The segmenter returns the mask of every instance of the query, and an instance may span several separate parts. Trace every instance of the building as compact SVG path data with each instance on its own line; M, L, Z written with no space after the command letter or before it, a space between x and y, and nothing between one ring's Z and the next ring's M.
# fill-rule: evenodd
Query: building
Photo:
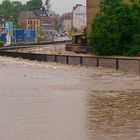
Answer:
M20 28L24 29L28 29L37 30L40 28L40 18L32 11L24 11L22 12L21 12L19 17L18 18L18 23L20 27Z
M91 29L91 25L93 20L95 16L100 10L101 5L103 5L106 0L87 0L87 21L88 31L89 33ZM126 2L132 1L130 0L123 0Z
M48 35L54 35L56 31L56 21L55 12L53 11L47 11L48 18L48 22L49 26L47 30L48 30Z
M87 22L88 32L90 32L91 26L93 19L95 16L100 10L100 0L87 0Z
M61 16L62 28L62 32L68 32L72 30L72 13L65 13Z
M45 6L44 4L41 9L33 11L25 11L21 12L18 18L18 23L20 27L20 28L25 29L40 30L40 29L44 31L46 34L46 35L50 36L54 35L55 31L55 14L54 12L50 10L51 6L50 4L50 0L46 0L45 2Z
M87 13L86 10L86 6L84 6L80 4L75 4L77 5L73 7L73 13L72 11L73 15L73 24L72 24L74 29L78 29L78 30L82 29L87 26L87 19L86 21L87 17L86 19L87 14L85 13Z
M56 22L56 26L55 24L56 28L57 33L61 33L62 31L62 25L61 16L58 14L55 15Z
M19 17L18 19L18 23L20 27L20 28L24 29L28 29L37 30L42 29L46 34L51 35L55 32L55 16L54 12L51 12L47 13L46 11L42 10L36 10L34 11L25 11L21 12Z
M37 16L40 21L40 27L39 28L43 29L44 32L49 36L53 35L55 31L55 13L51 11L45 12L47 11L41 10L37 10L35 11L34 12L36 16Z
M2 16L0 16L0 34L1 36L3 32L4 34L5 25L5 21L6 21L4 17Z

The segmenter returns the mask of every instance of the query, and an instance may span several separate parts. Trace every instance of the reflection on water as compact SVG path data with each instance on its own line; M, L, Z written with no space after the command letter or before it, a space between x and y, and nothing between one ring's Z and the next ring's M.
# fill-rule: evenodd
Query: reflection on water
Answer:
M110 96L113 91L111 91L107 93L102 93L94 91L94 93L89 95L88 102L89 112L88 110L89 123L88 123L92 139L93 140L139 140L140 138L140 93L126 93L124 92L116 94L114 91L114 96Z

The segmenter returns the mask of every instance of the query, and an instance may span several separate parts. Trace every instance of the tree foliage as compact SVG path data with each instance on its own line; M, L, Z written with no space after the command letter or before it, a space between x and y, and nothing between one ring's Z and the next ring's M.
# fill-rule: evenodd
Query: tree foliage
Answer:
M94 49L97 54L102 55L136 55L139 51L140 53L140 4L139 0L134 0L133 2L129 3L124 3L120 2L111 4L109 7L99 13L94 20L92 26L92 30L91 34L89 38L89 43Z
M3 0L1 4L0 5L0 15L4 16L7 20L9 20L13 21L16 26L17 24L17 19L21 11L27 11L40 9L42 6L42 0L31 0L29 1L25 4L23 4L19 1L13 1L13 2L9 0Z
M42 6L42 0L31 0L27 2L26 5L26 9L30 11L35 10L37 10L41 8Z
M45 39L45 31L44 33L43 29L39 28L41 29L38 29L38 31L37 35L38 41L45 41L46 37Z

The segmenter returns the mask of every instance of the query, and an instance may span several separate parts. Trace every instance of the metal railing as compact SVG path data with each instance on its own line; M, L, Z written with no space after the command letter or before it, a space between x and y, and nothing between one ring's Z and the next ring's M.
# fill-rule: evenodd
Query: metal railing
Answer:
M91 56L81 56L63 55L45 54L32 53L28 53L12 51L0 50L0 54L1 56L5 56L17 58L18 57L24 59L40 61L47 62L53 62L66 64L75 65L87 66L94 67L99 67L112 68L118 70L124 70L127 72L133 73L140 74L140 58L133 58L127 57L129 58L115 57L109 57Z

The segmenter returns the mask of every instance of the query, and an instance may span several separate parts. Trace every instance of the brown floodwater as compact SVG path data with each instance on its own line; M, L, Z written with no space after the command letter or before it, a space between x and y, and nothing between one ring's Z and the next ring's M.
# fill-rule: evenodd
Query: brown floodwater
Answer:
M91 139L104 140L139 140L140 138L140 93L134 93L136 92L129 93L125 92L127 93L121 93L115 96L103 96L90 94L88 101L89 110L88 115L89 122L88 127L90 131L91 137ZM110 94L113 94L112 90Z
M5 58L0 57L0 62L0 133L0 140L140 140L140 76L128 75L121 72L117 72L100 68L99 69L80 67L67 66L63 65L47 63L30 62L17 59Z

